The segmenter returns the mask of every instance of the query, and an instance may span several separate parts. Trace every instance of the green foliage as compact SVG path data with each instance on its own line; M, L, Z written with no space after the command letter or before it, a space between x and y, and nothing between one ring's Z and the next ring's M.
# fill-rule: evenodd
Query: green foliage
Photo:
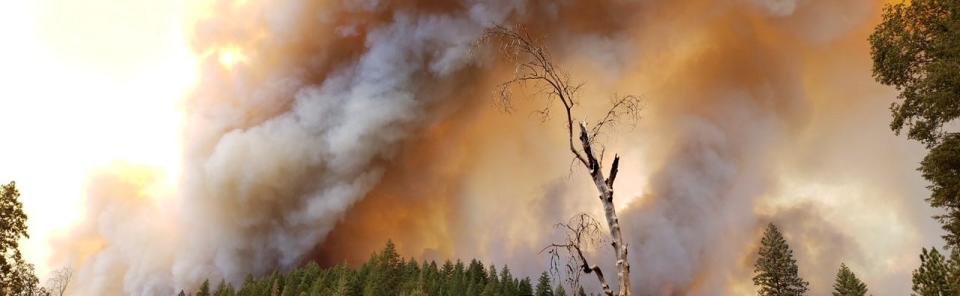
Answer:
M396 251L396 248L392 241L388 241L383 251L379 254L375 254L367 263L368 266L362 295L366 296L385 295L389 295L400 288L400 282L404 277L404 264L402 259Z
M237 295L236 291L233 288L233 287L225 283L222 279L218 286L213 295L220 296L233 296Z
M349 271L350 270L344 270L337 282L337 284L334 290L334 295L345 296L357 296L361 295L361 290L360 285L357 274Z
M808 288L808 283L800 278L797 265L790 248L777 227L773 224L769 224L762 238L758 258L755 264L753 282L758 288L758 294L762 296L791 296L804 295Z
M212 295L210 293L209 281L207 280L206 280L202 283L200 288L196 294L196 296L208 296Z
M508 267L504 266L500 274L501 285L500 290L500 295L518 295L519 291L519 283L513 277Z
M418 263L412 259L403 260L396 251L396 246L389 241L381 252L373 254L367 262L355 269L343 264L324 269L315 263L311 263L283 274L277 272L258 278L247 276L237 291L227 282L221 282L212 294L219 296L258 296L262 295L293 296L333 295L340 296L377 296L386 295L417 296L435 295L440 296L509 296L534 295L529 278L515 279L506 265L499 272L495 266L486 267L478 260L472 260L468 263L447 261L440 267L434 261ZM208 281L194 295L210 295ZM549 292L549 277L545 286ZM551 296L556 294L545 294Z
M960 279L960 256L955 250L951 255L950 259L944 258L936 248L932 248L928 251L925 247L920 254L921 264L919 268L913 271L912 287L914 296L929 296L952 295L960 291L960 285L958 285L958 279Z
M947 214L937 216L947 233L944 237L949 246L960 246L960 134L950 134L937 146L933 148L921 163L920 170L924 178L931 182L930 189L932 195L926 200L933 206L947 209Z
M960 2L953 0L915 0L887 5L884 9L883 19L869 38L873 60L874 77L883 84L895 86L900 92L899 97L901 101L892 105L893 117L891 128L899 133L906 125L908 129L908 137L922 142L929 147L936 145L944 135L942 126L960 116L960 36Z
M26 262L22 257L18 242L20 238L29 238L27 222L27 216L19 199L20 194L14 181L4 185L0 186L0 295L10 295L14 296L25 295L48 295L47 291L39 286L39 281L35 274L33 265Z
M536 290L536 296L553 296L553 292L552 290L549 276L547 272L543 272L538 279Z
M567 294L564 288L563 289L563 285L558 285L554 290L554 296L567 296Z
M833 296L866 296L868 290L865 284L856 277L855 274L844 264L842 263L835 279Z
M531 282L529 278L525 278L522 280L520 280L517 291L517 295L534 295L532 286Z
M887 5L884 9L883 20L875 29L870 38L874 77L883 84L895 86L899 92L899 101L891 105L892 117L891 128L899 134L906 126L908 137L926 145L931 151L922 162L920 170L925 178L932 183L930 187L932 194L927 200L932 206L947 209L946 214L936 217L942 224L947 233L944 237L950 247L960 247L960 133L944 131L944 126L960 117L960 0L915 0Z

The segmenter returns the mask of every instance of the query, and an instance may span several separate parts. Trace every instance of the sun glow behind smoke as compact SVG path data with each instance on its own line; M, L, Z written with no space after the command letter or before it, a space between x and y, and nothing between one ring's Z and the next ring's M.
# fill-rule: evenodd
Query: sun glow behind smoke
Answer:
M472 34L498 13L472 8L469 14L437 1L372 1L382 7L359 7L355 1L143 0L23 0L0 9L0 31L6 39L0 50L0 111L0 127L6 140L0 149L0 181L16 180L23 193L33 237L25 243L28 260L38 264L41 275L73 258L100 256L76 265L81 291L138 294L199 285L199 278L234 277L295 264L317 243L320 260L360 262L391 237L405 256L480 258L510 265L519 274L539 274L542 258L534 255L548 237L539 234L578 209L597 209L592 188L569 163L569 154L553 145L564 141L562 130L522 115L508 115L486 105L494 82L504 79L493 61L465 66ZM662 290L705 294L722 285L730 295L749 294L752 246L766 221L782 222L807 276L820 275L813 286L823 291L841 258L878 291L906 292L917 249L936 237L930 221L919 178L912 170L921 154L888 132L886 102L895 94L872 83L865 38L880 8L865 1L714 1L648 1L649 9L622 2L573 1L558 6L569 23L538 15L537 5L529 4L536 33L560 40L558 60L586 83L584 102L609 95L606 90L639 92L649 103L636 130L625 128L603 140L623 157L617 188L619 211L628 227L638 255L635 276ZM588 119L605 110L606 104L584 104ZM517 110L536 110L541 101L531 101ZM641 235L659 233L659 240L639 241ZM171 206L185 200L195 212ZM628 21L607 23L621 11ZM462 1L483 7L498 1ZM876 226L896 224L877 233Z
M170 1L46 0L7 2L0 11L0 32L5 38L0 54L0 78L5 82L0 97L3 114L0 118L0 128L6 141L0 151L0 182L17 181L29 219L31 239L24 241L25 254L43 276L53 267L64 263L52 258L49 240L66 230L79 219L84 211L88 177L93 170L106 166L122 170L128 164L154 169L162 175L146 196L162 197L171 195L180 171L180 151L181 101L196 79L196 56L191 52L186 34L188 12L197 1ZM121 173L135 178L137 174Z
M235 65L245 63L249 60L242 50L239 47L231 46L220 49L218 55L218 59L220 63L224 68L229 69L233 68Z

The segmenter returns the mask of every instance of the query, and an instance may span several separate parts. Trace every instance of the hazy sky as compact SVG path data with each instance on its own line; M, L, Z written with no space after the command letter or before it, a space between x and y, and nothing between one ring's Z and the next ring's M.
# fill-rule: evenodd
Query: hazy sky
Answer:
M641 120L605 132L606 151L623 156L616 192L627 238L631 243L635 282L647 293L749 294L753 255L762 228L771 220L782 227L815 294L825 294L843 261L878 295L906 295L921 246L941 246L940 230L924 200L928 191L915 169L923 154L922 147L890 132L888 107L897 93L871 79L868 35L878 21L882 2L861 0L589 1L313 1L309 0L165 1L47 0L9 2L0 11L2 101L0 128L8 140L0 150L0 181L16 180L29 216L31 239L24 241L25 254L41 275L68 263L78 272L76 293L158 294L195 285L205 277L239 280L243 275L294 266L306 260L358 262L392 237L404 255L424 258L475 257L531 275L543 270L545 257L535 253L554 236L551 225L581 211L599 213L600 207L581 167L571 167L559 118L543 121L530 113L545 106L534 89L517 89L515 112L502 112L493 102L492 89L511 75L510 65L475 40L492 24L521 24L545 40L557 63L584 85L578 119L599 119L612 93L641 95L645 105ZM610 250L596 251L601 261Z

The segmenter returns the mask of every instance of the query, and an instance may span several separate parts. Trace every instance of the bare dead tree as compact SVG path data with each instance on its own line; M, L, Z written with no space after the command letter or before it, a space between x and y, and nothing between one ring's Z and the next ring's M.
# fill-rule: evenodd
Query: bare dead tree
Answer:
M618 272L619 292L615 293L607 282L598 266L589 264L583 253L583 247L576 244L583 243L579 239L551 245L556 250L560 249L576 251L574 257L580 264L583 273L596 275L606 295L632 295L629 274L628 249L623 239L621 228L613 201L614 194L613 187L618 170L619 156L615 155L610 167L609 173L605 176L602 168L604 149L600 144L600 154L595 149L599 145L595 142L603 127L612 125L623 117L637 118L641 107L639 98L631 95L616 98L610 109L601 120L595 123L592 129L587 129L587 121L580 121L578 130L574 129L575 116L574 109L578 104L577 93L583 84L572 83L570 77L552 62L549 51L537 40L525 31L498 26L487 30L483 40L498 42L500 51L515 64L514 78L500 84L498 88L499 102L509 110L514 87L532 83L547 99L547 106L537 112L545 117L549 117L552 103L559 101L563 107L569 149L574 159L586 168L598 191L600 201L603 207L612 245L616 255L616 264ZM573 233L588 231L576 227L567 227Z
M598 277L603 278L603 274L599 267L589 265L584 252L597 245L603 240L601 234L600 223L587 213L581 213L569 219L568 223L558 223L554 226L564 233L564 241L551 244L542 249L540 253L547 252L550 257L550 266L551 272L559 274L562 267L566 274L565 280L572 291L577 291L580 286L580 274L596 273ZM613 293L608 285L602 285L602 290L607 294Z
M63 296L69 284L70 280L72 276L72 270L68 265L54 271L48 281L47 285L47 289L51 295Z

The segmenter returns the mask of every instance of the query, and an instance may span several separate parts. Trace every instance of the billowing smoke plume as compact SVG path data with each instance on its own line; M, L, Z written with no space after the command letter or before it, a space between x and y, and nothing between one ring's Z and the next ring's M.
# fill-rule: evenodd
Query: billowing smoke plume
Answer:
M920 248L914 220L926 219L921 202L905 203L923 192L917 180L878 183L869 179L890 177L878 171L909 171L914 159L907 159L846 179L851 186L885 186L887 205L867 207L909 227L896 233L912 243L893 245L872 253L852 241L879 237L860 233L864 224L841 225L830 205L791 190L796 183L834 184L818 177L845 166L840 158L826 165L816 159L851 155L843 148L820 149L826 144L864 148L879 141L915 155L915 147L902 145L884 131L886 90L871 83L864 39L876 17L879 4L861 0L587 1L464 0L460 1L252 1L215 3L216 14L197 22L193 46L203 58L201 81L188 101L182 177L175 192L150 190L154 173L142 168L107 170L91 179L86 221L60 243L61 257L80 265L75 292L86 295L118 293L165 296L209 278L239 283L243 276L287 269L312 260L327 264L361 261L391 237L404 255L427 259L480 257L527 275L544 270L546 258L536 253L555 236L551 225L581 211L600 213L594 192L563 148L564 132L554 119L540 120L529 113L546 105L534 90L518 93L515 113L504 113L491 102L492 89L511 75L511 67L487 44L477 44L484 30L494 25L520 25L542 39L574 79L586 83L581 100L582 119L598 118L612 93L636 93L645 98L644 120L605 132L606 149L624 156L617 192L626 237L630 241L635 289L640 295L749 294L751 262L758 231L770 220L782 224L817 292L825 291L839 259L861 269L876 293L905 292L906 278L881 283L881 279L909 274L912 255L881 258ZM854 120L840 119L832 99L859 106L881 105ZM874 134L851 137L831 131L832 126L858 130L867 125ZM609 250L601 247L595 254L601 264L611 264ZM827 74L846 67L859 69L841 77ZM840 250L828 258L816 255L832 248ZM876 159L892 155L871 151ZM837 91L849 87L866 93Z

